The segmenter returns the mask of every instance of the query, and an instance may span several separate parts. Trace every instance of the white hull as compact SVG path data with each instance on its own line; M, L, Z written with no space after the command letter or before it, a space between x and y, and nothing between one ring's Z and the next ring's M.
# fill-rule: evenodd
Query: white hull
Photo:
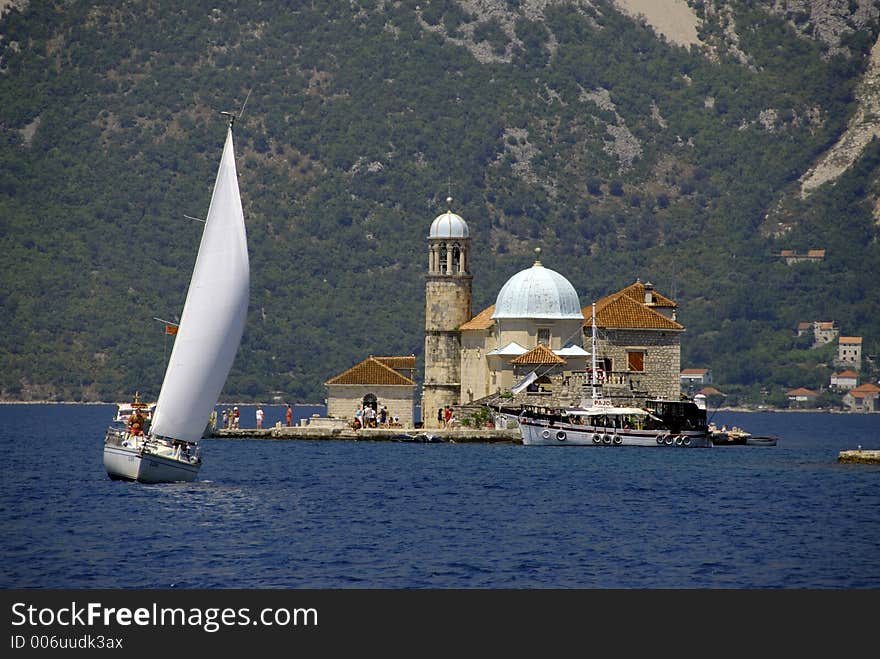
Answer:
M548 422L534 419L519 419L523 445L626 446L653 447L707 448L713 445L705 431L684 431L674 435L663 429L652 430L616 429L594 426L555 422L551 426Z
M196 478L202 462L198 457L188 458L180 456L180 452L167 445L146 444L142 438L132 438L120 431L111 429L108 433L103 452L103 462L110 479L134 481L145 483L191 482Z

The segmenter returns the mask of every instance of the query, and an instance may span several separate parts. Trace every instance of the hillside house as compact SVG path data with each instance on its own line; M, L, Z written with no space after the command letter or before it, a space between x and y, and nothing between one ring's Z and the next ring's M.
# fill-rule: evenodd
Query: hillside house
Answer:
M700 386L712 383L711 371L706 368L687 368L680 371L680 384L683 389L687 389L693 386Z
M839 334L839 330L833 321L813 321L811 322L804 322L798 323L796 330L797 337L801 337L807 335L812 335L813 343L813 347L824 345L836 339Z
M794 250L781 250L776 256L784 260L789 265L802 262L821 262L824 258L826 254L826 250L822 249L811 249L804 253L799 253Z
M787 392L787 399L796 406L804 405L808 406L814 403L818 397L818 393L806 388L798 388Z
M830 387L840 389L844 389L848 390L858 386L858 373L850 370L847 370L842 372L832 374L830 378Z
M842 401L844 406L853 412L869 413L874 412L880 412L880 387L871 383L867 383L852 389L845 394Z
M862 337L841 336L838 340L838 351L836 363L842 365L849 365L857 370L861 370L862 352Z

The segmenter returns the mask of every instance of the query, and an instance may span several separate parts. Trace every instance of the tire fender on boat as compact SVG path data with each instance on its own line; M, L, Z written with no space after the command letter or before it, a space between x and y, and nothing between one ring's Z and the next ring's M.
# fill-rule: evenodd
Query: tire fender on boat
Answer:
M675 445L680 446L683 444L683 437L684 436L680 435L674 437L674 441Z
M592 436L592 441L597 444L601 443L602 439L601 435L598 433L594 433Z
M613 443L618 445L622 443L622 439L619 434L615 434L612 439Z
M602 435L602 439L603 443L608 444L612 443L612 435L606 433Z
M541 434L544 439L549 439L550 437L550 431L546 429L544 430L543 430Z
M566 435L565 431L559 430L556 434L556 439L560 441L565 441L566 437Z
M663 445L666 438L666 434L661 434L656 437L656 440L659 445Z
M666 434L664 437L664 441L665 445L669 446L673 445L674 440L674 436L670 435L671 434Z
M688 436L684 436L683 439L683 445L686 446L690 446L691 442L691 438Z

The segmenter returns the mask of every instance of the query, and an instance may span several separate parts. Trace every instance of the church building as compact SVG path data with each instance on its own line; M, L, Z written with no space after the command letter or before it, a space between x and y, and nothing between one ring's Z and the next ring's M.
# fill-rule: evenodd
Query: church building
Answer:
M471 288L472 276L468 267L470 238L465 220L450 210L434 219L428 237L428 270L426 286L425 365L422 399L422 419L425 428L439 427L438 410L484 401L502 395L512 405L540 401L549 404L577 404L592 393L592 384L600 383L603 397L638 403L648 398L678 398L680 394L680 338L685 328L676 321L677 304L639 281L584 308L573 285L562 275L542 264L539 250L532 266L513 275L500 290L494 304L472 316ZM593 349L593 312L595 306L596 343ZM592 350L596 352L594 374Z

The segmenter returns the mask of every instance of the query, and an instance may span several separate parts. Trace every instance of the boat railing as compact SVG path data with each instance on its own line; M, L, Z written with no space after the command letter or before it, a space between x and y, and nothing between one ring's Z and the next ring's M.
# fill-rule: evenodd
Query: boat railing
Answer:
M594 373L590 371L576 371L571 373L566 384L569 386L587 389L595 386L601 388L602 386L613 387L629 387L631 380L629 373L619 372L611 372L598 370Z

